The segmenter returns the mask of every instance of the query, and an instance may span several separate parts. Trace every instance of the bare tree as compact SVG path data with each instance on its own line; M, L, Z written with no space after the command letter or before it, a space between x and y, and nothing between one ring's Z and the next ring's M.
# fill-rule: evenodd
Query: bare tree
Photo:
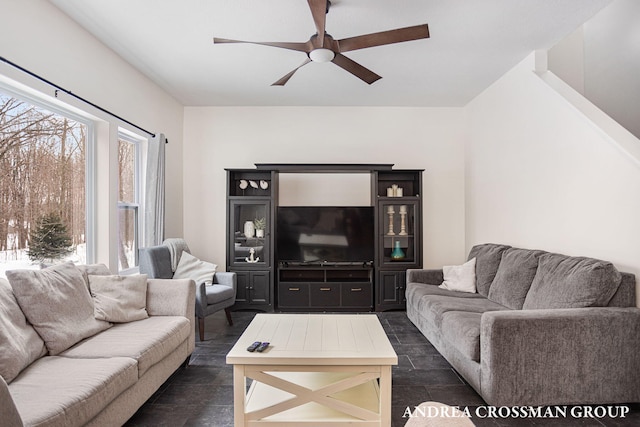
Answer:
M86 126L70 119L0 93L0 250L21 250L27 248L30 229L37 219L50 212L58 213L64 225L70 232L74 246L84 241L86 224L85 204L85 164Z

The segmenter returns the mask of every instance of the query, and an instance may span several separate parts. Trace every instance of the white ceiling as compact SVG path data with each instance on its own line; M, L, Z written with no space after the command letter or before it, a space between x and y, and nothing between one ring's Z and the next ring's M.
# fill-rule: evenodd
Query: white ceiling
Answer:
M608 4L608 0L335 0L327 17L327 32L336 39L428 23L432 38L350 52L345 55L384 77L370 86L333 64L312 63L300 69L284 87L271 87L272 83L302 63L307 58L304 53L270 47L245 44L213 44L212 37L218 37L253 41L286 41L305 42L316 31L306 0L49 0L131 64L187 106L275 105L302 106L463 106L535 49L548 49Z

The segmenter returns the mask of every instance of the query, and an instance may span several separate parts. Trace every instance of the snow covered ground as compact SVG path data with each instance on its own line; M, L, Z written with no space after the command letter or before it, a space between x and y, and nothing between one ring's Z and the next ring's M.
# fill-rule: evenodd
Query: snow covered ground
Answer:
M20 269L31 269L35 270L40 269L40 263L31 261L28 256L26 250L20 250L16 251L13 250L9 251L0 251L0 278L7 278L5 273L7 270ZM74 253L58 261L60 263L70 261L79 264L86 263L86 244L81 244L76 247Z

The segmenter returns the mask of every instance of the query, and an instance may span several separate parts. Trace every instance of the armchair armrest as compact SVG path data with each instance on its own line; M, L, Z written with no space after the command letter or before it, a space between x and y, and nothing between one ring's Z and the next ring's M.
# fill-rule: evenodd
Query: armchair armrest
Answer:
M406 275L406 279L407 283L415 282L436 285L441 285L444 279L443 276L443 269L408 269Z
M232 287L236 291L237 274L234 272L219 272L214 275L213 283L227 286Z
M207 310L206 284L203 282L196 285L196 308L195 306L196 316L202 318L206 316ZM233 288L235 296L236 290L237 274L234 272L216 272L213 278L213 284L218 285L227 286Z
M484 313L481 318L480 343L481 384L483 396L489 404L498 406L567 404L578 403L619 403L640 401L640 359L637 354L640 347L640 308L595 308L497 311Z

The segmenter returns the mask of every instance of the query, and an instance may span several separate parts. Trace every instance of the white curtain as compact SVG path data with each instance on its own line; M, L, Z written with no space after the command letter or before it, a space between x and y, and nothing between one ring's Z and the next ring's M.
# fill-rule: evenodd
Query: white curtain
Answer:
M165 147L166 139L164 134L158 134L149 141L147 155L145 197L144 247L154 246L161 244L164 239L165 196Z

